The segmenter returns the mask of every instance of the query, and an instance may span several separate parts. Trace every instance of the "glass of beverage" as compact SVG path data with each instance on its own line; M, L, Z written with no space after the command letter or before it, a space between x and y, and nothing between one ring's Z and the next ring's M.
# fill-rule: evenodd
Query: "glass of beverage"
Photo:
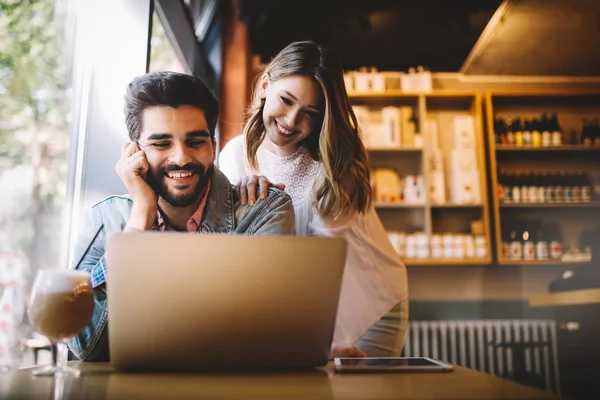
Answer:
M93 290L90 281L89 272L73 270L47 269L38 272L32 287L28 308L28 316L34 330L47 337L53 344L52 355L54 364L33 370L35 376L66 374L79 376L80 371L74 368L68 367L60 355L64 353L66 346L66 341L81 332L90 321L94 308Z

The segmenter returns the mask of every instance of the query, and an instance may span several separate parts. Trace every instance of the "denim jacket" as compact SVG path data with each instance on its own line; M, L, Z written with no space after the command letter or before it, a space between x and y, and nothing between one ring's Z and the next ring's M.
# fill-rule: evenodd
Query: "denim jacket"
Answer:
M199 233L216 233L262 235L295 235L294 211L291 198L286 193L270 187L267 198L257 201L254 206L241 205L234 187L220 170L214 167L211 185L200 226ZM103 258L105 251L104 244L107 236L124 230L133 205L132 199L128 196L111 196L94 205L88 214L82 232L78 238L75 250L76 255L82 254L100 225L104 224L103 230L77 269L89 271ZM109 359L107 296L105 284L94 288L95 307L91 322L82 332L70 340L68 344L71 351L78 359L92 361L105 361Z

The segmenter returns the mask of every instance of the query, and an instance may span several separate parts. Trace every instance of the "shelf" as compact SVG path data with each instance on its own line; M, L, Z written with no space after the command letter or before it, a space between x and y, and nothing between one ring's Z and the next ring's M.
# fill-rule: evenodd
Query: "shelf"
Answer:
M428 266L465 265L487 265L491 263L491 259L443 259L402 259L403 263L407 266Z
M431 208L449 209L456 208L478 208L483 207L483 204L433 204L432 203Z
M425 208L425 204L407 204L403 203L383 202L373 202L373 206L376 208L385 209L414 209Z
M369 152L388 152L395 153L393 152L406 153L422 153L423 149L421 148L410 148L406 147L404 148L382 147L368 147L365 149Z
M492 91L490 93L492 97L520 97L518 98L527 97L575 97L596 96L600 96L600 92L594 91L584 91L562 90L558 91Z
M597 202L581 203L501 203L499 208L595 208L600 207L600 202L596 201Z
M600 152L600 146L590 146L572 145L568 145L548 147L524 147L508 146L496 145L496 151L501 152L545 152L568 151L579 151L583 152L598 151Z
M582 265L589 264L591 261L574 261L566 262L558 260L500 260L499 259L498 264L503 265L546 265L550 266L552 265L556 266L563 265Z
M478 93L474 92L443 91L439 92L437 91L432 93L424 94L426 101L427 109L431 111L465 110L469 110L475 100L478 99Z
M381 98L393 98L398 99L417 100L420 94L420 93L405 92L400 90L389 90L384 92L356 92L354 91L348 92L349 99Z

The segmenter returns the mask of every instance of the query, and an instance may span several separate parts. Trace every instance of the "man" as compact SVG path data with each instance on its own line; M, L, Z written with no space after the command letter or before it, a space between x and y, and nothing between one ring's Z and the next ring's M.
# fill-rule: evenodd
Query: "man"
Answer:
M146 230L269 235L295 234L294 215L291 199L287 194L272 188L253 205L242 205L235 189L223 174L213 165L215 157L215 129L218 117L218 102L198 78L188 75L170 72L149 73L134 79L127 89L124 110L130 141L123 145L120 158L115 169L130 194L125 196L111 196L92 207L85 226L85 234L80 236L76 248L78 255L83 252L102 223L103 231L77 269L90 271L94 289L95 309L91 324L69 342L69 347L76 357L85 360L108 360L107 312L105 279L106 265L104 245L106 237L112 233L146 231Z

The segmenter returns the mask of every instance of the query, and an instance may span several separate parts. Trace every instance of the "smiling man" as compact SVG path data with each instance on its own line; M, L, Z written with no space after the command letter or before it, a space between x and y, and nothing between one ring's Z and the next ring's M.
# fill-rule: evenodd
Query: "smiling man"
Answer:
M101 224L105 228L80 265L74 267L91 272L95 301L95 309L91 324L69 342L70 350L81 360L108 360L106 290L106 270L111 267L106 263L104 245L106 237L112 233L144 231L149 230L200 233L254 234L259 235L289 235L295 233L293 203L288 195L274 188L269 188L267 198L259 199L254 206L242 205L234 187L213 163L215 158L215 130L218 117L218 103L199 78L188 75L170 72L158 72L144 75L133 80L126 91L124 113L130 140L123 145L120 158L115 169L130 194L119 196L110 196L92 207L76 246L76 254L82 254Z

